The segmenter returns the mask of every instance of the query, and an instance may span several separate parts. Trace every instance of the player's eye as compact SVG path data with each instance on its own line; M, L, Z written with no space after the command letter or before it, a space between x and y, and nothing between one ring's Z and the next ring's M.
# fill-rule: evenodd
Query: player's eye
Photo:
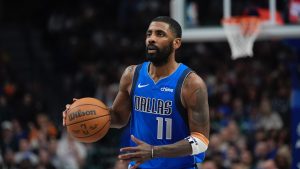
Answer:
M149 30L147 33L146 31L146 36L149 37L151 36L151 32Z
M166 35L164 32L160 31L159 31L156 33L158 37L162 37Z

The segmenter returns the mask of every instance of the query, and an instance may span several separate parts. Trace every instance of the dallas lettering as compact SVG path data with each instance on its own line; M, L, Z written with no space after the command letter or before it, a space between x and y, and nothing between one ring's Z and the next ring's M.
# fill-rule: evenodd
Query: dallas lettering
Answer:
M134 107L136 111L138 111L148 113L164 115L171 115L172 113L172 101L170 100L165 100L154 98L138 96L134 96L135 107Z

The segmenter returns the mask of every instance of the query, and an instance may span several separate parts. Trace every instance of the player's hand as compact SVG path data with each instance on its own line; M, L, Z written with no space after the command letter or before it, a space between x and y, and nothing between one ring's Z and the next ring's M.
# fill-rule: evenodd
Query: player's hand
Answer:
M66 124L67 111L68 111L71 104L67 104L65 107L65 109L62 113L63 121L63 126L67 125ZM74 102L78 99L75 98L73 98L73 102Z
M152 146L138 139L132 135L131 136L131 140L137 144L137 146L135 147L129 147L121 148L120 151L125 153L118 156L119 159L125 162L135 161L135 165L130 168L131 169L135 169L140 165L146 161L151 159L151 156Z

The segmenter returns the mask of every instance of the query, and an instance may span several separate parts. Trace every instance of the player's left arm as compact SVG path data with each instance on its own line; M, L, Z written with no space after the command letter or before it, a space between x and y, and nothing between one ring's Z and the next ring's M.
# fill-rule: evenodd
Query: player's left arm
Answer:
M209 115L209 110L208 99L207 88L204 81L197 74L193 72L187 78L184 84L182 91L182 103L186 108L188 112L188 119L191 135L187 139L190 143L195 139L198 144L202 145L195 147L195 144L191 143L193 151L192 154L197 154L202 152L206 150L208 146L209 140L209 132L210 128Z
M209 108L208 101L207 88L204 81L195 73L191 73L187 78L184 84L182 91L182 100L183 104L186 108L188 111L188 118L190 130L192 132L196 132L200 133L206 137L207 139L209 136L209 131L210 127L209 118Z
M181 100L184 106L188 112L188 120L190 131L190 136L173 144L166 145L162 146L154 146L154 157L175 157L198 154L203 152L207 149L209 141L209 131L210 127L209 118L209 109L207 92L207 88L204 82L201 77L199 77L196 73L192 72L186 78L182 88L181 95Z
M191 155L203 152L207 149L208 144L209 130L210 126L209 121L209 109L208 102L207 89L205 84L203 80L195 73L190 73L186 79L182 88L181 97L182 102L184 106L188 112L188 124L190 128L191 134L188 138L181 140L175 143L166 145L158 146L153 146L146 143L139 139L132 136L132 140L138 145L135 147L126 147L121 149L121 152L128 152L119 156L119 159L126 161L136 161L136 165L131 168L136 168L144 162L152 158L163 157L177 157ZM200 147L192 144L190 138L195 139L199 142L200 140Z

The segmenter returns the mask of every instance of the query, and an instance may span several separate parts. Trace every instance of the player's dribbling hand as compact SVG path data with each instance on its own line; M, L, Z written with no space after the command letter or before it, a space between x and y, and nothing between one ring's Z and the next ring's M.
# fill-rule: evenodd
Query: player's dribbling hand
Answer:
M152 146L138 139L132 135L131 136L131 140L137 144L137 146L135 147L125 147L120 149L121 154L122 153L124 152L124 154L119 155L118 158L123 161L126 162L135 161L135 162L134 166L130 167L130 169L135 169L140 165L145 162L151 159L152 158L151 156Z
M63 126L67 125L66 124L66 120L67 112L71 104L68 104L64 107L66 107L64 111L62 112L63 122ZM74 102L78 99L75 98L73 98L73 102Z

